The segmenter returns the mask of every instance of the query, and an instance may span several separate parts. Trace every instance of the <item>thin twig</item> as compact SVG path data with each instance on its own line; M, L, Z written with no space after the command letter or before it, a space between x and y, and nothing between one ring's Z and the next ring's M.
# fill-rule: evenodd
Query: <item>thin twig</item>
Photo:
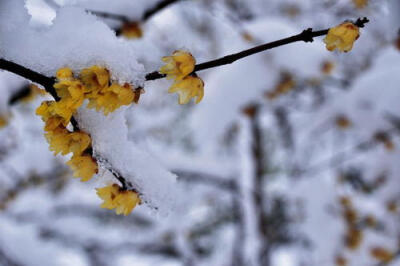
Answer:
M155 14L164 9L170 5L182 0L162 0L164 1L160 1L158 4L151 8L146 11L143 16L142 21L146 21L147 20Z
M116 14L111 13L107 12L91 10L85 10L88 12L100 17L117 20L125 23L130 21L130 20L127 16Z
M53 98L57 101L60 100L53 86L55 82L55 78L50 78L46 76L32 70L10 61L3 59L0 58L0 69L2 69L11 72L27 79L35 83L37 83L41 85L45 88L47 92L51 94Z
M313 31L311 27L299 34L286 38L264 44L233 54L225 56L221 58L202 63L195 66L194 72L200 71L211 68L217 67L234 63L236 61L255 54L271 49L281 46L300 41L309 42L313 42L313 38L325 35L328 33L329 29L322 30L318 31ZM146 81L153 80L164 78L166 75L162 74L156 71L146 75ZM354 24L359 27L364 27L364 25L370 21L366 18L359 18Z
M160 11L164 9L170 5L182 0L165 0L161 1L144 12L143 16L140 22L144 22ZM128 17L124 15L117 14L103 11L99 11L87 9L86 11L95 15L103 18L116 20L120 21L124 23L131 22L139 22L137 21L133 21Z

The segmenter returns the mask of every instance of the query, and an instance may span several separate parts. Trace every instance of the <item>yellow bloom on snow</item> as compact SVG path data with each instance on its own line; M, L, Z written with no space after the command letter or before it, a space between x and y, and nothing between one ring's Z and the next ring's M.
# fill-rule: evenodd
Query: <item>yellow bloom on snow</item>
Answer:
M1 128L5 127L8 123L8 119L6 117L0 116L0 128Z
M110 79L110 75L109 71L105 68L97 66L93 66L89 68L87 68L82 70L80 74L80 79L84 85L85 87L85 93L88 93L87 97L92 97L97 95L101 89L108 87Z
M381 247L373 247L370 251L371 256L372 256L377 260L383 263L387 263L386 264L390 262L394 259L396 254L393 252L385 248Z
M100 208L113 209L117 209L115 210L118 215L121 214L127 215L130 214L134 207L138 204L140 204L140 199L137 193L133 191L126 190L122 190L118 185L114 184L112 185L97 189L97 195L104 201Z
M355 41L359 38L359 28L351 22L345 22L335 27L330 28L327 35L324 40L326 47L330 52L336 49L343 52L347 52L351 50Z
M124 24L121 29L121 35L128 39L135 39L140 38L144 35L143 34L142 30L139 24L135 22L128 22Z
M54 130L45 134L45 136L49 144L51 150L56 154L60 153L63 155L65 155L72 152L75 155L79 155L83 153L91 144L91 140L89 135L83 132L79 131L70 133L69 131L63 128L58 128Z
M56 75L57 79L61 81L64 80L72 80L73 78L73 73L71 69L69 68L61 68L57 71Z
M352 0L356 8L361 9L367 6L368 4L368 0Z
M204 82L198 77L189 76L180 81L176 81L170 88L168 92L171 93L177 92L179 96L179 101L178 99L179 104L187 104L190 100L192 98L197 97L195 102L198 103L201 101L204 95Z
M134 92L129 84L126 84L122 86L114 82L110 87L104 88L100 91L99 95L95 98L89 99L88 108L95 108L97 111L102 110L105 115L109 113L114 111L123 105L127 105L131 104L134 100L135 96Z
M73 156L70 161L66 163L71 167L74 172L74 176L76 177L80 177L83 182L89 181L93 176L95 174L98 172L98 166L95 160L89 155L84 155L80 156Z
M180 50L174 52L172 56L166 56L161 59L167 64L160 68L159 72L163 74L167 75L167 79L182 80L191 73L192 73L195 67L196 61L194 57L188 52Z
M74 113L82 104L84 100L84 87L80 81L65 80L57 83L53 86L56 90L57 94L61 99L61 100L57 102L55 107L57 112L64 113Z
M72 115L72 112L68 111L65 111L61 108L59 108L58 113L57 113L55 108L57 103L53 101L44 101L36 110L36 114L40 116L41 116L43 121L46 122L45 131L50 131L56 128L62 124L65 128L67 126ZM60 112L63 115L59 115Z

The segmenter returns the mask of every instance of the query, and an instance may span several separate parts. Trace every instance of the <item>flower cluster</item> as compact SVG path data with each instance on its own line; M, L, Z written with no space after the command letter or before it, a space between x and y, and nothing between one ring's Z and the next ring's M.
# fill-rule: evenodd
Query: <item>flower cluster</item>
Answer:
M71 70L67 68L60 69L57 74L58 82L55 86L57 93L63 103L64 110L75 110L82 105L85 98L89 100L88 108L94 108L98 111L102 111L106 115L114 111L123 105L128 105L134 102L135 94L132 88L129 84L120 85L117 83L110 83L110 74L107 69L97 66L93 66L82 70L78 79L74 78Z
M80 177L82 181L87 181L91 179L93 175L98 172L98 167L96 161L91 156L89 151L91 147L91 139L89 135L82 131L71 132L66 128L72 116L73 110L65 110L65 104L66 98L61 98L60 102L50 101L46 101L42 103L36 111L36 114L42 117L42 119L45 123L45 136L50 146L50 150L57 154L61 153L63 155L71 153L73 154L72 158L66 163L72 168L75 177ZM72 113L68 117L70 119L66 119L65 113Z
M337 26L330 28L327 35L324 40L327 50L332 51L336 49L342 52L347 52L351 50L355 41L359 38L359 28L351 22L345 22Z
M130 214L134 207L138 204L140 204L140 200L139 196L136 192L129 190L125 190L121 189L118 185L114 184L112 185L97 189L97 193L100 198L104 201L101 207L108 209L115 209L117 214L122 214L126 215Z
M133 91L130 85L126 84L122 86L116 83L110 83L110 74L107 69L97 66L92 66L81 71L79 78L75 78L72 71L68 68L63 68L57 71L56 77L57 81L54 86L58 98L57 101L45 101L36 109L36 114L40 116L45 123L45 136L49 144L51 150L55 154L60 154L64 155L72 153L72 157L67 163L74 172L74 177L80 177L82 181L89 181L98 171L98 165L96 161L92 156L91 138L87 133L77 130L71 132L66 128L73 118L74 114L84 101L88 100L88 108L94 108L99 111L101 110L105 115L117 109L123 105L128 105L133 102L137 102L142 92L141 90ZM116 209L116 214L121 214L128 215L136 205L140 203L140 199L137 193L133 191L122 189L117 185L113 185L108 187L98 189L97 194L105 201L101 207L109 209Z
M196 60L189 52L178 50L173 53L172 56L168 56L161 58L166 64L160 68L159 72L166 75L168 79L173 79L174 81L168 92L173 93L177 92L179 96L179 104L187 104L192 98L196 98L196 103L199 103L202 99L204 95L204 82L196 74L192 74L195 68Z
M45 123L46 138L50 146L50 150L57 154L65 155L70 153L74 154L71 159L67 164L73 169L75 177L80 177L82 181L88 181L99 170L96 161L90 156L91 143L91 139L89 135L81 131L69 132L66 127L70 122L74 113L83 103L86 98L89 102L88 107L103 111L105 115L117 109L122 105L127 105L134 101L135 95L130 86L126 85L121 86L115 83L110 84L110 75L107 69L96 66L92 66L81 71L79 79L75 78L72 71L68 68L63 68L57 71L57 83L54 85L59 101L44 101L35 113L40 116Z

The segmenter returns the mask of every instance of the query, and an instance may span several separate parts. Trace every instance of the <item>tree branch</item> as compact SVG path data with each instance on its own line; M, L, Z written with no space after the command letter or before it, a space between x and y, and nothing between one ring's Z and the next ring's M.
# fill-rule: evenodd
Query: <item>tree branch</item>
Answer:
M161 11L170 5L182 0L163 0L158 3L154 6L145 11L142 18L140 22L144 22L160 11ZM124 23L130 22L134 22L128 17L123 15L117 14L101 11L89 10L85 10L97 16L102 17L108 19L112 19L120 21ZM133 21L136 22L138 21Z
M146 21L147 20L155 14L164 9L170 5L182 0L164 0L162 1L161 1L153 7L149 9L145 12L143 16L142 21Z
M237 185L237 184L234 179L220 177L204 173L188 171L184 170L172 170L172 172L176 174L178 176L178 180L180 180L186 182L196 183L214 186L227 191L235 192L238 190Z
M55 82L55 78L50 78L46 76L15 63L7 60L3 59L0 58L0 69L2 69L11 72L27 79L33 82L41 85L45 88L47 92L51 94L53 98L57 101L60 100L53 86Z
M264 44L255 47L233 54L225 56L221 58L202 63L195 66L193 73L198 71L230 64L234 63L236 61L255 54L271 49L281 46L300 41L309 42L313 42L313 38L325 35L328 33L329 29L322 30L318 31L313 31L311 27L299 34L286 38ZM162 74L156 71L146 75L146 81L153 80L164 78L166 75ZM354 24L359 27L365 27L363 26L370 21L365 17L363 19L359 18Z

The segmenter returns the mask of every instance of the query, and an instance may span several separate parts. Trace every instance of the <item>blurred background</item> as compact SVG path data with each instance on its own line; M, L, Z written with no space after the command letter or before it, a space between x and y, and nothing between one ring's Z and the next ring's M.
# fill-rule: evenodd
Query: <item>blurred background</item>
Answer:
M160 215L143 205L136 208L130 216L124 217L100 208L100 201L95 194L96 180L83 184L73 177L63 157L52 155L43 136L43 122L34 114L44 97L25 80L7 72L0 72L0 209L0 266L45 265L103 266L191 265L318 266L324 265L349 266L400 265L400 4L399 0L163 0L26 0L26 8L31 16L31 26L39 31L51 27L59 9L72 5L88 10L88 16L95 16L117 34L122 42L129 42L143 52L140 61L150 73L161 66L160 58L182 48L189 50L200 63L274 40L294 35L309 27L316 30L328 28L349 19L367 16L371 21L363 29L351 52L343 54L328 52L321 38L316 38L313 43L294 43L246 58L231 65L198 72L205 83L205 97L200 104L177 105L177 95L167 93L170 80L147 81L139 104L129 108L126 113L130 139L152 154L167 168L178 176L178 191L175 196L180 204L166 216Z

